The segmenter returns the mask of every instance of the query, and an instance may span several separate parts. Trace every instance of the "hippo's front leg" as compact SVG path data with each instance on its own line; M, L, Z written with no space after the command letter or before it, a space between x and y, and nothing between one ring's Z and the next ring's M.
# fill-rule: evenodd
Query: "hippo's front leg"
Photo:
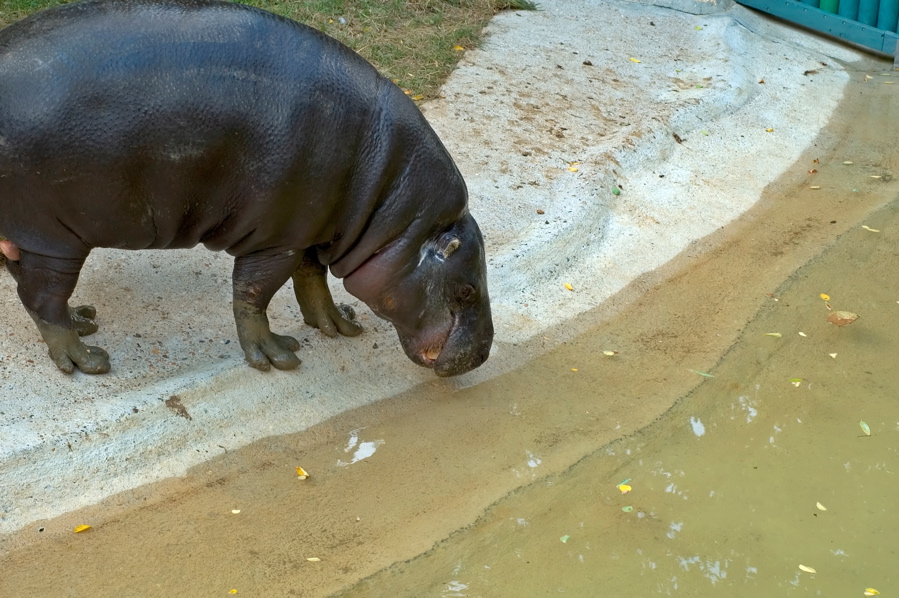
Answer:
M17 283L18 293L27 311L37 326L47 347L51 358L60 370L66 373L72 373L76 367L86 374L101 374L110 371L109 355L102 348L84 345L79 338L96 332L97 326L94 321L96 311L92 306L69 307L67 303L75 288L80 271L86 257L68 259L44 257L20 249L16 261L10 260L6 266Z
M326 281L327 268L318 261L314 248L309 248L305 252L299 266L292 275L295 296L307 325L320 329L322 333L330 337L335 337L339 334L346 336L356 336L362 332L362 327L355 319L355 312L350 306L343 304L337 306L334 302Z
M271 332L266 310L273 296L295 271L302 255L294 250L274 255L254 254L236 257L233 274L233 309L239 341L248 363L253 367L266 372L273 366L278 369L286 370L295 369L302 361L293 353L301 347L294 337L278 335Z

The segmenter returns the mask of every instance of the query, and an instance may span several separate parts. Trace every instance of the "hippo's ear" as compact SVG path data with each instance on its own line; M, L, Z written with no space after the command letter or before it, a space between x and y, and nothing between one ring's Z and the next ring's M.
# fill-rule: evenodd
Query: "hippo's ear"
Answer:
M454 237L450 237L442 239L439 250L441 255L442 255L443 259L447 259L461 244L460 238Z

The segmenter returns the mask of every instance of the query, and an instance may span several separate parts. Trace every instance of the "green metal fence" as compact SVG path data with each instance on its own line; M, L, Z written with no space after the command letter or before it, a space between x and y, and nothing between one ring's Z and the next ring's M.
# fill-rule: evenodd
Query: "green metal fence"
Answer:
M899 4L899 0L736 0L741 4L752 7L799 24L894 56L899 60Z

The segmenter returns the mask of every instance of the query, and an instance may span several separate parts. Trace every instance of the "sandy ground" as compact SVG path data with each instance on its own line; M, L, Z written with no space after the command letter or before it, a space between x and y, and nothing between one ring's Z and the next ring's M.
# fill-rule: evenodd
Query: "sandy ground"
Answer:
M543 1L541 12L506 12L491 21L484 49L468 52L442 92L446 96L423 110L454 155L470 187L472 210L485 233L497 337L491 360L475 373L439 383L449 390L470 386L502 374L532 358L540 349L527 341L556 326L556 336L577 333L578 326L559 326L610 297L639 275L665 263L693 242L730 222L757 202L765 186L786 170L813 141L842 96L849 75L839 64L859 57L855 52L768 21L736 5L721 14L696 16L640 3L570 1ZM228 257L203 250L131 253L96 251L84 271L73 302L97 305L101 330L92 341L111 352L114 370L107 377L63 376L50 364L35 329L19 305L10 277L2 277L3 331L0 338L0 533L92 503L122 490L175 475L211 457L271 435L301 431L349 409L394 396L434 377L407 362L391 329L341 290L336 297L357 307L368 330L360 338L330 340L303 326L289 288L281 291L270 309L274 329L303 338L303 367L296 373L260 373L243 365L231 319Z

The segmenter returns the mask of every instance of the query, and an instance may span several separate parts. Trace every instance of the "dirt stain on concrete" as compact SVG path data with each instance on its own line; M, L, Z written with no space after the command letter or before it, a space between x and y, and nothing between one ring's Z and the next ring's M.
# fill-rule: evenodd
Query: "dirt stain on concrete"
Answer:
M181 401L181 398L177 395L172 395L164 402L165 406L179 416L188 420L192 420L193 419L186 408Z

